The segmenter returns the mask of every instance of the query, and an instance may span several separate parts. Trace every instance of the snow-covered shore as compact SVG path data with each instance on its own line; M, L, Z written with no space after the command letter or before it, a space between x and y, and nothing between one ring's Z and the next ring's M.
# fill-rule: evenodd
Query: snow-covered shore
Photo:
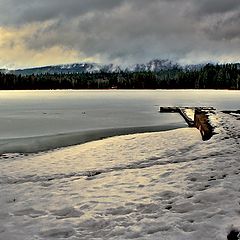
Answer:
M216 123L218 133L209 141L203 143L198 130L186 128L164 132L139 134L115 137L72 147L65 148L46 153L40 153L36 155L22 155L6 154L1 156L0 163L0 240L64 239L150 239L205 240L209 239L224 240L232 227L240 227L240 189L239 185L240 175L239 141L240 127L238 117L220 113L212 117L212 122Z

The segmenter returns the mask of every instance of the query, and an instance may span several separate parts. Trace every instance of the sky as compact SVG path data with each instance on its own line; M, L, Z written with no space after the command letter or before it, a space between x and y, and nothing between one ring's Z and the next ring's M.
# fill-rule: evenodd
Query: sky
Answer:
M19 68L80 62L114 63L124 65L143 63L155 58L168 59L174 60L182 64L192 64L210 62L240 62L240 0L234 0L0 0L0 68Z

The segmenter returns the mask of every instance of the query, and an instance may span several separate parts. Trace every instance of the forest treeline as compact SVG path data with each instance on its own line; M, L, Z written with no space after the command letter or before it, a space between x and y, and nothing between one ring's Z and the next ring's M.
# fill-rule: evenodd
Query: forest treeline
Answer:
M50 74L28 75L19 75L0 73L0 90L23 90L46 89L106 89L110 88L127 89L239 89L240 81L240 71L239 64L232 64L218 65L208 64L197 70L189 70L178 68L156 72L145 71L141 72L129 72L125 71L112 73L107 72L89 73Z

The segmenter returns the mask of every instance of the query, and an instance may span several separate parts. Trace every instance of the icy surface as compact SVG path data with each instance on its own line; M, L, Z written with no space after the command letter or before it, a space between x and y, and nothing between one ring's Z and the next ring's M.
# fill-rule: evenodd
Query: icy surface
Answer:
M209 240L225 240L228 233L233 227L240 228L240 169L239 146L240 126L238 117L220 113L211 116L211 120L216 125L218 134L213 137L210 141L202 142L199 132L195 129L186 128L164 132L139 134L116 137L57 150L51 152L32 155L12 154L2 154L0 161L0 239L6 240L59 239L120 239Z
M63 91L0 91L0 154L8 152L35 152L82 143L87 141L100 139L104 137L131 133L135 133L173 129L177 127L184 127L187 125L178 114L158 114L159 106L213 106L219 110L238 109L239 105L240 91L192 90L142 90L138 91L132 90L107 90L103 91L89 90L79 91L65 90Z

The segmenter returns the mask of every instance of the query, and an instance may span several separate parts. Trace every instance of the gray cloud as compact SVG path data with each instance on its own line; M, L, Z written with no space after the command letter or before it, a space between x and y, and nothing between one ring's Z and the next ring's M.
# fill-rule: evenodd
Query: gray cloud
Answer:
M240 8L240 4L239 0L198 0L194 0L193 3L193 7L195 11L195 13L197 13L201 16L205 16L210 14L223 14L230 11L233 11Z
M41 23L30 35L25 36L24 41L28 48L40 51L55 46L61 46L67 49L73 49L87 57L99 56L102 61L141 62L155 57L170 58L187 62L203 60L205 55L200 53L208 52L209 58L216 60L227 59L227 57L236 59L236 49L234 55L232 40L236 44L240 44L240 32L239 28L240 20L240 4L239 0L149 0L67 0L0 0L0 25L7 27L11 26L20 28L26 24Z
M40 0L0 0L0 4L1 8L0 13L0 22L7 24L17 25L39 21L44 21L57 18L72 18L83 15L90 12L102 11L100 12L108 11L121 5L126 0L113 0L115 1L107 0L87 0L89 1L81 0Z

